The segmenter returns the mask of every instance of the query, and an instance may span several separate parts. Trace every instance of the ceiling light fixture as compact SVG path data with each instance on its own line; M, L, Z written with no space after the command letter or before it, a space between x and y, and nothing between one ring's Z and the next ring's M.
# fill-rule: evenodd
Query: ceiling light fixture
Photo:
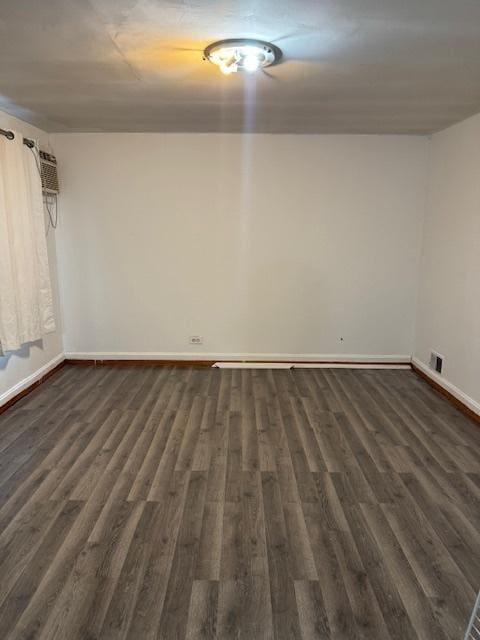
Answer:
M258 70L277 63L282 56L281 50L276 46L270 43L258 40L250 39L229 39L211 43L204 51L204 58L219 67L221 72L226 75L240 71L252 73Z

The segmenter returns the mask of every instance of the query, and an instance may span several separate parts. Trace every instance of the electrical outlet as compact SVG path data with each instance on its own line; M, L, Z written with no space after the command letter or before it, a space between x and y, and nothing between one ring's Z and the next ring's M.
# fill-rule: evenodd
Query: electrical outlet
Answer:
M194 345L202 345L203 343L203 338L202 336L194 335L189 337L189 344Z

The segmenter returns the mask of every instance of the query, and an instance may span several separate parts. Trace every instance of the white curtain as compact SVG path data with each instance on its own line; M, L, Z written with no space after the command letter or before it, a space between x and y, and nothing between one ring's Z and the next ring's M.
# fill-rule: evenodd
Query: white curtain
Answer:
M22 344L37 340L47 333L54 331L55 327L46 240L42 191L37 152L24 145L22 135L15 132L15 137L12 141L0 134L0 352L17 350Z

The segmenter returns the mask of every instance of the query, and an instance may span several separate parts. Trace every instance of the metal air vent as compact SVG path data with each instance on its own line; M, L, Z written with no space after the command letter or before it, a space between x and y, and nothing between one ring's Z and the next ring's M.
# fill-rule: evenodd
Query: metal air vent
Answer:
M55 156L44 151L39 150L41 172L42 188L44 194L59 194L59 187L57 169L57 162Z

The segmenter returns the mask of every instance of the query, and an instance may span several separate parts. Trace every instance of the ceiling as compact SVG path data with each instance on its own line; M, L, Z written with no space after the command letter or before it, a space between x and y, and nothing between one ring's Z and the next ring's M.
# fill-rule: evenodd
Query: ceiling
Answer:
M431 133L480 111L480 0L176 0L0 0L0 108L48 131L288 132L299 133ZM251 37L269 40L283 49L283 62L269 69L270 74L223 76L216 67L202 59L202 49L213 40L231 37Z

